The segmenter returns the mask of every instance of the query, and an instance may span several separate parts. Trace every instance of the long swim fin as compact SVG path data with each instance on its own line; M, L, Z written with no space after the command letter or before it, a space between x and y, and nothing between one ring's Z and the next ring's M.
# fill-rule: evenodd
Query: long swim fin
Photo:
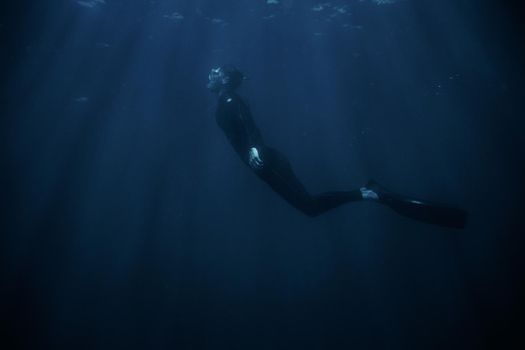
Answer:
M367 183L366 187L376 192L379 198L379 202L388 206L399 214L416 220L445 227L461 229L466 226L467 216L467 212L461 209L448 207L442 204L407 197L390 192L373 180L371 180Z

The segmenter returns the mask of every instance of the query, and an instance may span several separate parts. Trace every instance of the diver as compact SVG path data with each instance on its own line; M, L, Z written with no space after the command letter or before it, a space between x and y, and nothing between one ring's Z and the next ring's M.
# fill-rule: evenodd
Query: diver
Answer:
M357 201L373 201L387 206L404 216L424 222L450 228L461 228L465 226L467 214L464 210L453 208L440 204L407 197L389 191L371 179L366 185L357 190L327 192L315 195L310 194L295 175L289 162L283 154L265 144L262 136L253 119L249 108L236 91L246 77L234 66L227 65L212 69L209 74L207 88L218 96L218 103L216 111L216 121L243 162L250 167L257 176L265 182L287 202L309 217L314 217L347 203Z

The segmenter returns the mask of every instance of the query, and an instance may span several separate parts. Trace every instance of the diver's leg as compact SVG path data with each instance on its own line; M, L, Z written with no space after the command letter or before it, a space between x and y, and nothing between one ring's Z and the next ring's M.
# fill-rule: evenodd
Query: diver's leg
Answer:
M282 197L292 205L307 215L313 217L352 201L362 200L363 198L361 191L346 191L328 192L313 196L309 194L307 190L294 173L289 162L284 155L274 149L266 148L264 158L264 168L257 174L266 182Z
M373 180L359 190L328 192L317 195L310 195L294 173L288 160L279 152L271 148L267 148L263 157L265 167L256 173L266 182L282 197L292 205L307 215L313 217L352 201L371 200L388 206L401 215L424 222L446 227L461 228L465 227L467 215L466 211L427 201L410 198L390 192Z
M264 181L278 194L290 204L308 216L312 216L315 210L314 199L295 175L288 160L276 150L267 147L263 153L263 157L264 167L255 173Z
M398 213L409 218L436 225L453 228L464 228L466 224L467 214L465 210L450 207L437 203L433 203L428 201L410 198L390 192L373 180L371 180L363 190L369 191L376 194L378 202L388 206Z
M351 191L335 191L322 193L314 196L315 209L315 214L318 215L347 203L355 201L359 201L363 200L363 196L361 190L353 190Z

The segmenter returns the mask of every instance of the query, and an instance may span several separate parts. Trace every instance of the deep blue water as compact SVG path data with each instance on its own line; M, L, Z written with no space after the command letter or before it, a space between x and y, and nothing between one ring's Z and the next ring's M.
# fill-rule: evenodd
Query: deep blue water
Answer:
M171 0L38 0L1 3L0 168L0 314L3 349L513 349L523 346L523 254L524 57L522 15L512 2L452 0L359 1ZM241 89L268 144L286 153L299 177L311 192L359 188L371 177L397 191L454 205L469 210L469 224L465 230L451 230L412 221L374 203L352 203L311 220L283 201L241 163L214 120L215 98L205 87L210 67L233 62L249 77Z

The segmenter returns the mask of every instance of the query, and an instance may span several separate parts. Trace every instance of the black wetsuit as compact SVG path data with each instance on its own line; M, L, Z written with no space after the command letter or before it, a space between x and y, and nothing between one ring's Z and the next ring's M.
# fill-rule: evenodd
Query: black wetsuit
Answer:
M249 166L249 152L252 147L256 147L263 162L263 167L259 169L253 169L256 175L264 181L276 192L290 204L308 216L313 217L349 202L363 200L361 190L327 192L316 195L310 194L295 175L287 158L278 151L265 145L260 132L255 124L249 109L243 100L235 92L222 92L219 97L216 115L216 121L223 130L235 150L243 162ZM426 222L443 226L460 228L465 225L466 213L461 210L426 201L412 199L389 192L371 180L366 186L378 194L381 203L387 205L402 215Z

